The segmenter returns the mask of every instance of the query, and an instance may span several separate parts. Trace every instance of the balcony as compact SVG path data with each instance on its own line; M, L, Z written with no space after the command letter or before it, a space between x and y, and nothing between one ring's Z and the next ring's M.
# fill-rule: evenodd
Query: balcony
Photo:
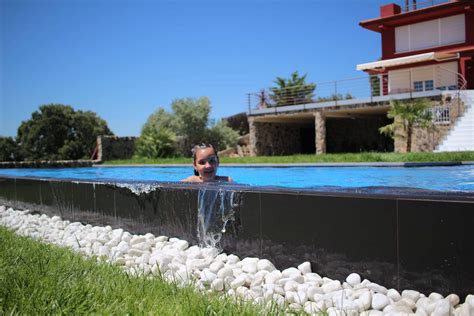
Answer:
M416 68L411 70L382 74L325 82L317 82L315 88L302 86L275 90L275 88L263 89L258 92L247 94L249 115L260 115L299 111L307 111L324 108L335 107L342 108L360 104L385 103L395 99L404 99L439 96L446 93L457 94L466 88L466 82L462 75L440 67L433 68L432 73L427 75L426 67L417 71Z
M445 3L449 2L453 2L452 1L446 0L434 0L424 1L408 0L399 4L403 13L425 8Z

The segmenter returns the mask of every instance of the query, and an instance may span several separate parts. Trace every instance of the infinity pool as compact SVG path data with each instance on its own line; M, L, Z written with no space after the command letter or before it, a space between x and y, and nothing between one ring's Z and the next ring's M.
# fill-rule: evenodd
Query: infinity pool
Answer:
M366 187L376 186L416 188L443 191L455 191L474 192L474 165L460 165L462 166L412 167L263 167L231 167L221 166L218 174L231 176L236 183L257 186L277 186L295 188L337 187L345 188ZM79 168L45 169L0 169L0 175L30 177L104 181L178 181L192 174L192 167L156 167L101 167Z

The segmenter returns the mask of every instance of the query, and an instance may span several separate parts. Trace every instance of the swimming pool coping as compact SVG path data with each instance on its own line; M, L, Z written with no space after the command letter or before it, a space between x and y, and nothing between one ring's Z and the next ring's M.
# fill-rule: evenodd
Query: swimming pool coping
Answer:
M280 167L284 168L291 167L419 167L442 166L451 166L474 165L474 161L463 161L459 162L351 162L329 163L221 163L220 167L256 167L254 168L263 167ZM102 167L106 168L113 167L188 167L192 165L191 163L187 164L93 164L92 167Z

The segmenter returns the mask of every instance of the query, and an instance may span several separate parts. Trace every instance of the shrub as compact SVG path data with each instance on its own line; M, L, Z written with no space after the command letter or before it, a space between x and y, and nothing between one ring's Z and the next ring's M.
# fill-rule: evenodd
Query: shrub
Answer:
M148 128L142 132L142 135L138 139L136 143L135 152L136 156L146 158L157 158L168 157L174 154L175 150L175 143L176 135L171 131L165 128L162 129Z
M235 145L239 136L239 133L228 126L226 121L222 120L215 125L209 129L208 128L207 134L204 140L206 143L210 143L219 149L225 149Z

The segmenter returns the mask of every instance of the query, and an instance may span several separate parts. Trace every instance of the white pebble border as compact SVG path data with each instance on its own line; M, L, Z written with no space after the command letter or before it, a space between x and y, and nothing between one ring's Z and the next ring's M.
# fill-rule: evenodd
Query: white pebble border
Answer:
M417 315L445 316L454 315L465 316L474 315L474 295L468 295L461 305L459 295L451 294L445 297L437 293L431 293L428 297L418 291L406 290L399 292L361 278L357 273L350 274L343 283L317 274L311 271L310 262L304 262L296 268L292 267L281 271L276 269L269 260L249 257L241 260L238 256L231 254L219 253L217 248L201 248L197 246L191 246L184 240L162 236L155 237L153 234L133 235L121 229L113 229L109 226L101 227L66 221L57 216L49 217L45 215L33 214L29 211L20 211L0 206L0 224L11 229L20 235L27 236L49 243L67 247L88 257L95 256L99 259L121 266L130 274L143 274L150 275L161 273L164 279L182 284L194 284L199 290L226 293L231 296L260 304L264 307L276 304L281 307L313 314L325 311L331 316L368 315Z

